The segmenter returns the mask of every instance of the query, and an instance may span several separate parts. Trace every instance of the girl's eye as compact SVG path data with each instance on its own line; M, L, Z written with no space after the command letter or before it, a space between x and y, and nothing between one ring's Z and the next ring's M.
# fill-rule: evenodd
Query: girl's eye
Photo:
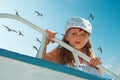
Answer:
M76 35L76 33L72 33L72 35Z
M83 36L87 36L85 34L81 34Z
M87 37L89 35L85 34L81 34L82 36Z

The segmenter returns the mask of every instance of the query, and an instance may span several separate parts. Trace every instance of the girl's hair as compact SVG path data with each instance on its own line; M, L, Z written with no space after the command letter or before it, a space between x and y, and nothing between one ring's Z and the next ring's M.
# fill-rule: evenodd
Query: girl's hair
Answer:
M68 63L72 63L72 61L74 61L73 55L72 52L59 45L57 48L60 48L59 54L60 56L61 61L60 59L60 64L63 64L64 65ZM93 57L93 53L91 44L89 40L88 41L85 46L81 49L81 53L82 52L88 56L89 57ZM66 35L65 34L62 40L63 41L68 44L69 44L68 40L67 42L65 38ZM66 33L67 35L68 30Z

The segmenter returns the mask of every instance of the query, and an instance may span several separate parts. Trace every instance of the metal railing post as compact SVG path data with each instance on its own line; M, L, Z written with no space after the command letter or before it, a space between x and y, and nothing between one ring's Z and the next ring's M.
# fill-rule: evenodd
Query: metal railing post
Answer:
M47 37L45 33L44 33L42 37L42 42L40 47L38 51L38 57L36 58L42 58L42 53L43 55L45 45L46 37Z

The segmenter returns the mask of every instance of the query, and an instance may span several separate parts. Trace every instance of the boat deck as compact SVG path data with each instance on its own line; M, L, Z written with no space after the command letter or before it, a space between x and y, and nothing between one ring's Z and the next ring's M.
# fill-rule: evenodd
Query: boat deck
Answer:
M47 61L33 57L32 57L18 53L3 49L0 49L0 72L1 70L0 76L1 80L111 80L109 79L102 77L90 74L89 74L85 72L70 68L71 67L68 67L58 64Z

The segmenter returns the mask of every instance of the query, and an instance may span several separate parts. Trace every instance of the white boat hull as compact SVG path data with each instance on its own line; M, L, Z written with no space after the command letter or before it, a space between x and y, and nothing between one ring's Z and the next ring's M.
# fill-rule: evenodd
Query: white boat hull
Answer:
M13 52L2 49L0 49L0 80L89 80L87 79L92 80L105 80L107 79L97 76L93 75L80 71L67 67L66 67L62 65L57 64L46 61L32 57Z

